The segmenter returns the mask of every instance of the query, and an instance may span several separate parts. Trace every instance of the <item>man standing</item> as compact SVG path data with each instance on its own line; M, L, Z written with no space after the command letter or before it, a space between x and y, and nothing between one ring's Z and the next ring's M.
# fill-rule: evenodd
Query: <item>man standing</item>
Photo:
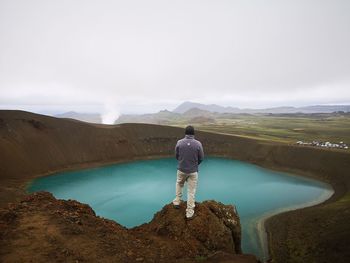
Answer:
M187 199L186 219L192 219L194 215L195 201L195 195L198 178L198 168L199 164L203 161L204 155L203 148L201 142L194 138L194 128L191 126L187 126L185 129L185 137L177 142L175 149L175 154L178 161L177 171L176 190L176 197L173 201L173 205L178 208L181 202L182 192L184 185L186 181L188 182Z

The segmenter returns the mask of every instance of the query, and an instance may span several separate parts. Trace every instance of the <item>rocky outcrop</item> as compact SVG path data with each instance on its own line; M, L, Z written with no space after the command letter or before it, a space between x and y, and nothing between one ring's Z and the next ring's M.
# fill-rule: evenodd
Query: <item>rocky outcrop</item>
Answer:
M20 258L21 262L194 262L198 261L211 262L257 262L254 256L242 255L240 246L241 232L239 217L233 206L210 201L196 204L196 217L189 221L184 218L185 203L181 205L180 209L176 209L171 205L166 205L161 211L156 214L151 222L132 229L128 229L113 221L96 216L94 211L87 205L71 200L57 200L49 192L39 192L27 196L20 202L0 211L0 262L17 262Z
M185 254L191 254L191 251L201 251L205 254L215 251L222 251L232 253L241 254L241 232L240 221L235 209L232 205L224 205L215 201L205 201L202 203L196 203L196 211L195 218L189 221L185 219L185 214L186 204L182 203L179 210L174 208L171 204L165 206L161 211L156 214L151 222L135 229L135 231L145 231L151 233L155 233L160 236L163 236L176 241L180 241L182 247L181 250L186 251Z

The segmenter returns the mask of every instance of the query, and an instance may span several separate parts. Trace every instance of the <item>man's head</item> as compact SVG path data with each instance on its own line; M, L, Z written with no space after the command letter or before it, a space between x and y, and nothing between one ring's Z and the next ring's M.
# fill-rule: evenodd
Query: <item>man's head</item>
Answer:
M185 135L194 135L194 127L190 125L188 125L185 129Z

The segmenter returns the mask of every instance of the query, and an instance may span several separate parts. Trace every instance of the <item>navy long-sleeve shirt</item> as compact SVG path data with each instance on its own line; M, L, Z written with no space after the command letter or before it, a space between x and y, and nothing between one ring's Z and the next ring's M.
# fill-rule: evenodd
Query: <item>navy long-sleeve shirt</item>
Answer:
M198 165L203 161L204 157L204 153L203 148L201 142L195 139L193 135L185 135L185 138L182 139L177 142L175 149L175 154L176 158L178 161L178 166L177 168L181 171L185 173L189 173L198 172Z

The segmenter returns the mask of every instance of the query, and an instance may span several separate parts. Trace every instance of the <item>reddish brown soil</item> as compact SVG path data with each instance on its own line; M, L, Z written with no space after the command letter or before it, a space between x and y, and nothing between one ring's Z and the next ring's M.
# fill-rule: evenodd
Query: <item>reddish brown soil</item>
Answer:
M89 206L75 201L56 200L49 192L39 192L25 197L22 201L0 211L0 261L5 262L199 262L229 262L246 263L257 262L254 256L240 255L241 230L239 218L233 207L212 201L197 203L196 211L197 216L189 221L185 219L185 204L181 205L180 209L176 209L171 205L166 205L161 211L156 214L151 222L132 229L127 229L113 221L98 217Z

